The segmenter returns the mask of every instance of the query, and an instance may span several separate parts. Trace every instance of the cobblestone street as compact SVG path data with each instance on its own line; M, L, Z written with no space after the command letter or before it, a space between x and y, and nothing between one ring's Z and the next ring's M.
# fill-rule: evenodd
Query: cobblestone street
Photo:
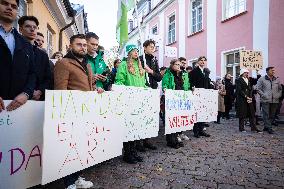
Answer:
M166 146L165 136L161 135L151 140L158 146L158 150L152 151L148 151L142 155L144 158L144 162L134 165L127 164L122 161L122 157L118 157L90 168L83 173L85 178L94 182L94 188L116 189L137 188L165 189L170 188L175 189L190 188L194 189L209 188L231 189L252 188L258 188L277 189L284 188L284 124L274 127L275 134L271 135L266 132L262 133L252 133L249 127L246 127L247 133L240 133L238 130L237 119L231 120L222 120L220 125L211 123L207 130L212 136L209 138L194 138L192 132L185 132L189 136L190 140L184 142L185 147L176 150ZM56 181L44 187L50 189L57 189L64 188L62 181ZM257 126L262 129L264 126Z

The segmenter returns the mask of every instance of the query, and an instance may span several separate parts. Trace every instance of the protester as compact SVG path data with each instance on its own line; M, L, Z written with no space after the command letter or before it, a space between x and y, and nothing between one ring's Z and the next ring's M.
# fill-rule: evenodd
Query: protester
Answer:
M226 119L230 119L230 111L232 108L234 100L234 91L235 87L232 82L232 78L231 74L227 73L224 78L224 82L226 93L225 98L224 96L225 110L225 115Z
M158 87L158 81L159 83L162 79L162 77L159 71L159 67L157 58L154 56L155 48L155 41L151 40L147 40L143 43L144 51L144 55L146 63L146 65L142 54L139 58L142 64L142 65L146 72L147 73L145 79L146 77L146 85L152 88L153 89L157 89ZM158 148L150 142L150 139L145 139L138 143L137 144L137 150L140 151L144 152L147 150L144 148L152 149L150 150L155 150Z
M90 32L86 34L87 44L87 51L88 49L87 57L87 61L90 65L92 69L92 72L96 81L96 87L100 90L106 89L110 86L108 86L107 76L109 73L110 72L108 67L104 61L103 56L103 51L99 50L99 38L95 33L91 32Z
M0 55L1 59L0 64L0 112L5 109L9 111L15 110L27 102L27 100L32 98L34 90L36 77L34 68L33 64L34 58L32 45L19 34L15 28L13 28L13 22L16 20L19 7L19 0L0 0ZM4 100L12 100L5 108Z
M51 73L48 55L43 51L35 45L35 39L36 39L39 22L37 18L33 16L22 16L18 21L20 31L23 36L26 39L33 45L34 57L34 63L36 74L36 84L32 99L37 101L39 100L43 101L45 98L45 90L51 89L51 77Z
M162 86L163 90L169 89L176 90L183 90L188 91L190 87L189 78L188 80L188 75L186 72L182 72L180 68L181 67L181 63L178 59L175 59L171 60L169 69L167 69L163 78L162 82ZM178 149L179 148L184 146L184 144L183 143L178 141L178 133L174 133L166 135L167 145L167 146Z
M127 60L123 60L120 64L117 71L115 82L115 84L120 85L139 87L146 87L145 78L145 70L143 69L142 64L138 56L138 50L136 46L134 45L127 45L126 48ZM126 162L132 164L143 161L143 158L137 154L137 152L136 145L137 141L130 141L128 142L124 142L123 145L124 150L123 159ZM139 98L138 95L137 98Z
M108 76L109 81L110 85L109 88L113 83L114 85L116 74L117 74L117 70L119 66L119 65L121 62L121 60L119 59L115 59L113 63L113 67L110 74ZM110 91L110 88L109 89Z
M191 86L197 88L202 88L209 89L210 87L210 80L206 74L205 76L204 70L207 60L205 56L202 56L198 58L198 62L197 64L198 66L193 69L189 74L189 78L191 83ZM204 130L205 123L203 122L197 122L199 123L195 123L193 127L194 136L197 138L198 138L201 136L210 137L210 134L206 133Z
M248 77L249 71L245 69L241 69L240 73L240 77L237 79L236 84L236 110L237 116L239 119L239 131L241 132L245 132L244 126L245 118L249 118L250 125L251 127L251 131L260 132L262 132L256 127L255 120L255 112L252 101L252 97L253 93L251 84L249 82Z
M186 70L189 74L191 72L193 68L191 66L188 66L187 65Z
M87 64L86 53L87 55L87 44L86 40L85 35L81 34L77 34L70 38L70 51L65 55L63 59L58 62L55 66L54 71L54 86L55 90L72 90L91 91L93 90L92 75L92 71L90 65ZM69 189L84 188L89 188L93 187L93 183L89 181L85 181L84 178L78 176L81 174L77 172L63 178L65 186Z
M266 68L266 75L262 77L258 80L257 85L258 93L260 94L261 100L262 109L264 125L264 131L266 131L270 134L273 134L274 132L272 128L272 124L275 119L275 113L277 109L279 102L279 100L282 94L282 88L281 83L278 77L275 76L275 68L273 67L270 67Z
M179 57L178 60L179 60L181 64L180 68L182 73L183 72L184 74L188 74L185 69L186 69L187 61L186 63L186 58L182 57ZM178 135L178 141L181 142L183 140L189 140L188 136L186 136L183 132L179 132Z
M37 37L36 35L35 44L40 48L45 50L43 51L46 51L43 46L44 42L44 35L42 33L38 32L37 33Z
M222 83L221 78L219 78L218 80L217 78L216 84L216 88L218 91L218 110L217 121L214 123L220 124L220 120L223 115L225 112L225 108L224 97L226 94L225 86Z
M62 59L63 57L63 56L62 52L58 51L59 52L55 52L52 56L51 59L56 59L58 61Z

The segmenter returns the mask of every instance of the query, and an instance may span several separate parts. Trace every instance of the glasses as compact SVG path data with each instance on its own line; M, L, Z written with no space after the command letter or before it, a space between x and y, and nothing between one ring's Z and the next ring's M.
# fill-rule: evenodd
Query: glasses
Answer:
M24 27L29 29L36 30L38 29L38 26L26 25Z

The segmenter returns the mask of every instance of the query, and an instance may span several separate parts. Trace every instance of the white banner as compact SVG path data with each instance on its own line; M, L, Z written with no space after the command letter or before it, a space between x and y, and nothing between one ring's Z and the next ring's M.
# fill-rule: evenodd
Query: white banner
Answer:
M47 91L46 95L44 131L43 175L42 176L42 183L45 184L99 163L121 155L123 144L123 130L120 116L122 114L115 108L120 106L120 97L112 92L105 92L101 95L94 92L70 91Z
M123 118L124 130L124 142L137 140L154 137L158 137L159 125L160 98L160 91L157 89L146 88L134 87L129 87L117 85L113 85L112 89L116 92L118 92L120 97L121 102L124 102L120 106L121 110L121 114Z
M41 168L42 164L41 160L42 152L42 140L43 124L44 106L44 102L27 101L28 102L16 110L10 112L4 111L0 113L0 189L20 189L32 187L41 183ZM12 101L4 101L6 106Z
M199 88L195 88L194 92L193 92L195 100L194 99L194 104L195 110L197 113L197 122L208 122L215 121L217 120L218 108L218 90L208 89Z
M192 95L192 91L175 90L171 90L167 89L165 92L165 134L168 134L175 133L183 131L190 130L193 128L194 123L196 123L196 111L195 111L193 102L194 100L194 96Z

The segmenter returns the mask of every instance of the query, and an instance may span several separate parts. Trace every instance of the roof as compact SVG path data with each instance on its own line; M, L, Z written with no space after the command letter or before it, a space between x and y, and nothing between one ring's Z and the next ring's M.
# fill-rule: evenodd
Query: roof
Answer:
M76 15L76 11L73 9L69 0L63 0L63 4L64 4L66 10L69 17L72 17Z

